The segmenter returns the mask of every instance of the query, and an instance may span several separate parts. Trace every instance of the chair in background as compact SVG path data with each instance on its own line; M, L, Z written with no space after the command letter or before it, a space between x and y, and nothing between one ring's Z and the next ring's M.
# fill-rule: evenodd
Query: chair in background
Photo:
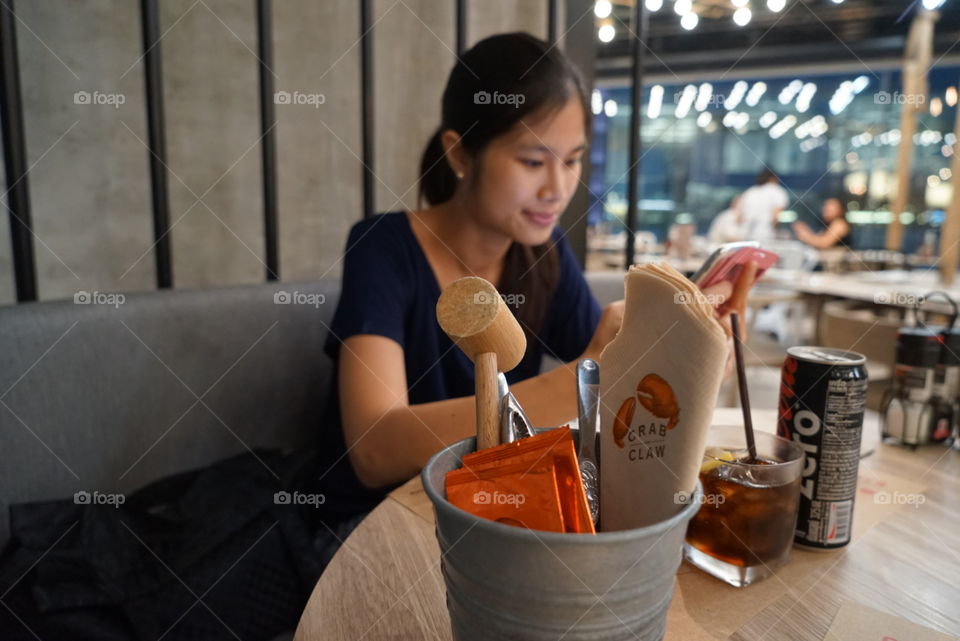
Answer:
M883 314L880 308L860 302L846 300L830 301L823 306L821 322L821 338L824 346L854 351L862 354L867 358L866 366L870 383L868 391L867 407L878 409L880 396L889 383L894 367L896 338L902 322L899 316Z

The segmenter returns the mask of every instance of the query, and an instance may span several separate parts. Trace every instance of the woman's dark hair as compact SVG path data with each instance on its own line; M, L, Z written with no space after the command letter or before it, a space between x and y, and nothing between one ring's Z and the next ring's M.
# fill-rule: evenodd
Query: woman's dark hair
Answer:
M773 180L780 181L778 176L772 169L766 168L758 174L755 185L762 185Z
M459 134L461 148L478 160L485 147L495 138L508 132L524 118L534 115L538 117L561 109L572 98L578 100L583 108L585 133L590 134L591 114L583 82L578 71L558 48L525 33L518 32L492 36L481 41L459 57L449 76L442 98L442 116L440 125L428 143L421 159L419 197L433 206L449 201L456 191L458 180L445 156L441 138L443 131L454 130ZM503 293L516 295L524 303L516 308L516 314L530 340L539 332L559 277L559 257L551 240L542 245L533 247L514 242L508 250L498 288Z

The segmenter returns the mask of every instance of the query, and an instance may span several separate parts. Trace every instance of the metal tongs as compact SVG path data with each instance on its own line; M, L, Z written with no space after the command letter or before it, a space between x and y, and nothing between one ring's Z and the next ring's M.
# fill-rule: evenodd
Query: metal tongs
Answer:
M500 422L500 443L507 443L536 434L524 410L512 393L510 393L506 378L503 373L498 373L498 386Z

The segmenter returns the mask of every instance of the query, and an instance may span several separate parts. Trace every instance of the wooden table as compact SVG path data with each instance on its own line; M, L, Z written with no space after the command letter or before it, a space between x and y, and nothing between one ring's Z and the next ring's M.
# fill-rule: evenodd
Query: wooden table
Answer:
M770 269L763 276L762 282L809 295L841 298L911 309L915 301L933 290L944 291L956 300L960 300L960 289L956 285L944 286L939 279L939 273L935 270L919 270L911 271L897 270L852 272L840 274L789 270ZM941 298L934 298L924 307L936 312L950 312L949 306Z
M821 641L842 602L853 601L953 635L960 635L960 453L937 446L913 451L883 445L862 462L852 542L843 549L823 553L793 548L790 563L769 579L742 589L733 588L683 562L677 574L676 592L668 616L667 641L729 640L740 641ZM346 540L318 582L298 626L295 641L351 641L389 639L451 639L432 507L417 477L396 490L368 516ZM739 410L717 409L714 425L741 425ZM775 410L755 410L754 425L774 426Z

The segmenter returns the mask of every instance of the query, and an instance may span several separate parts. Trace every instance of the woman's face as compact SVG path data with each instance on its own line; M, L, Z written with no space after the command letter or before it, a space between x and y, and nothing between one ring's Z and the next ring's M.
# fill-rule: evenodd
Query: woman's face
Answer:
M839 201L835 199L829 199L824 202L822 209L822 217L825 222L831 222L840 216L842 212L841 206Z
M477 173L472 194L479 222L510 237L513 241L532 246L543 244L550 239L553 228L578 187L581 171L581 158L586 149L583 108L577 98L572 98L559 110L535 120L518 122L511 131L492 140L483 151L474 169Z

